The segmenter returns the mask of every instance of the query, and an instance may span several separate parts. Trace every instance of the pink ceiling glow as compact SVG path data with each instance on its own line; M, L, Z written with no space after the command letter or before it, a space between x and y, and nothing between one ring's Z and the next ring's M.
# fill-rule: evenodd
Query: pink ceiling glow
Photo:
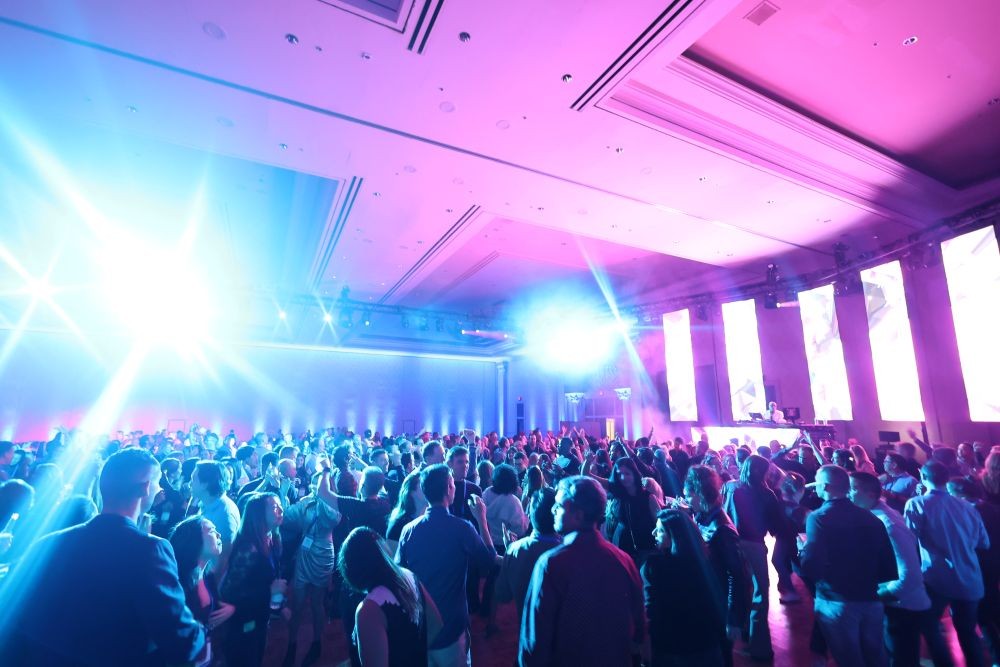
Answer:
M17 190L19 140L65 166L95 151L128 156L132 190L162 189L152 165L179 164L176 146L192 152L183 164L209 164L219 154L231 161L228 179L216 179L204 198L216 204L204 223L204 238L265 239L239 248L243 266L267 266L290 292L334 298L347 286L353 298L382 305L468 309L494 306L550 282L593 283L591 266L607 274L618 296L636 303L761 280L768 262L777 259L787 273L831 268L833 243L848 243L852 253L869 252L1000 195L1000 101L1000 53L992 39L999 6L992 0L967 0L959 10L946 3L841 1L665 3L661 0L443 2L433 22L420 19L425 0L396 3L336 0L283 3L118 3L113 10L87 2L68 13L60 0L37 0L0 7L0 131L0 145L0 171ZM97 178L108 171L83 167L68 172ZM21 215L24 230L38 228L30 215ZM287 185L271 197L268 179Z
M692 45L688 55L863 141L945 183L959 188L1000 174L1000 50L997 46L1000 6L993 0L970 0L958 4L924 0L905 2L856 2L840 1L763 3L759 0L746 0Z

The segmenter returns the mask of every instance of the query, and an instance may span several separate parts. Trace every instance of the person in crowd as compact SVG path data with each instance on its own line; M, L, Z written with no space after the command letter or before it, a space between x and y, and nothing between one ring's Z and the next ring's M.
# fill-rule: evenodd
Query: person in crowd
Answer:
M437 440L431 440L425 444L421 450L422 459L424 467L445 462L445 449L441 442Z
M530 500L533 495L547 486L544 474L539 466L533 464L526 472L524 478L524 486L521 497L522 509L527 513Z
M1000 447L994 447L985 460L984 467L981 478L984 489L984 499L989 502L1000 506Z
M658 512L654 535L658 551L644 562L641 568L645 606L648 622L648 653L653 667L689 665L723 667L724 655L729 649L726 633L726 605L711 569L701 536L692 518L680 510L668 509Z
M338 567L344 580L353 590L365 596L357 607L355 614L355 631L352 641L357 645L361 667L426 667L428 663L428 647L442 630L443 624L439 610L427 589L410 570L399 566L388 557L380 536L370 529L362 527L353 530L344 542L338 558Z
M883 464L885 472L879 478L881 486L883 499L887 505L899 513L903 512L906 502L916 494L918 480L906 471L906 459L901 455L894 452L887 452Z
M482 533L481 537L469 522L451 514L449 510L455 495L455 482L451 469L442 464L432 464L420 472L420 485L429 507L423 515L406 526L402 531L396 556L397 563L414 572L418 579L425 584L442 615L443 629L429 645L431 665L452 666L471 663L469 636L469 613L466 592L466 578L470 561L483 571L489 570L497 558L487 520L485 503L477 496L471 496L470 501L477 516Z
M888 653L890 667L901 667L919 664L921 631L928 624L936 621L929 616L930 602L924 586L916 537L907 527L901 514L889 506L882 497L882 484L878 478L868 473L856 472L851 475L849 499L859 507L872 512L885 526L894 552L898 577L894 580L878 584L878 596L884 602L885 618L885 643Z
M723 489L723 507L735 526L740 538L741 549L750 567L753 585L753 596L750 611L748 652L753 659L768 660L774 658L767 616L769 605L769 576L767 560L767 547L763 539L769 533L776 534L782 515L781 507L774 493L765 482L770 466L769 460L758 455L751 455L743 463L739 480L726 483Z
M882 631L884 620L883 607L878 595L879 584L898 580L895 555L886 529L880 520L848 499L850 488L850 474L840 466L828 465L820 468L816 477L816 492L824 502L823 506L810 514L806 522L806 543L800 556L802 573L816 584L814 612L830 651L838 665L882 666L886 660Z
M45 536L32 545L10 576L15 586L4 589L12 593L0 616L0 634L14 633L3 654L4 663L26 667L81 664L123 667L201 662L205 657L205 634L185 603L185 595L178 577L177 563L170 543L138 529L139 518L149 511L159 490L160 466L148 451L131 447L107 458L99 482L103 505L102 513L86 524Z
M283 506L278 496L272 493L255 493L248 496L241 524L234 540L229 564L220 589L222 599L235 607L226 641L225 653L228 664L250 667L259 667L262 663L267 636L268 623L272 607L282 607L287 589L287 582L279 576L281 541L278 529L283 519Z
M778 576L779 601L783 604L799 602L801 598L795 588L792 578L793 571L797 565L797 536L805 531L805 522L810 510L801 504L806 490L804 476L789 470L779 486L782 513L779 518L771 561Z
M35 490L32 486L20 479L12 479L0 485L0 531L8 537L4 538L10 543L0 553L0 561L16 558L11 550L16 539L20 543L19 531L21 519L26 518L33 508L36 495ZM20 544L16 550L22 551Z
M977 458L972 442L963 442L958 445L956 453L957 455L957 463L961 472L961 476L966 477L978 475L982 469L982 465Z
M491 535L494 540L494 547L501 556L504 552L503 537L509 532L519 538L527 532L528 520L521 503L515 495L518 490L518 476L516 471L511 465L503 464L494 468L491 486L482 495L487 508L487 519Z
M480 458L476 468L477 472L476 476L478 480L477 483L484 492L492 482L492 473L495 466L488 458Z
M405 477L401 486L398 500L389 517L386 539L386 545L390 554L395 554L402 531L405 526L424 513L428 505L420 486L420 474L411 474Z
M236 501L238 507L242 508L250 494L262 492L274 492L281 484L274 484L278 462L278 453L258 449L257 454L259 458L258 475L238 490Z
M199 461L192 474L191 481L192 499L200 504L200 514L213 523L221 538L223 547L222 552L211 566L217 576L217 581L221 581L224 576L235 537L240 525L240 514L236 505L225 493L225 480L224 465L214 461Z
M873 475L877 474L874 464L870 459L864 445L857 444L850 447L850 450L855 462L855 469L860 472L864 472Z
M641 475L634 459L629 456L623 456L615 461L610 478L606 480L593 475L589 465L584 465L583 474L592 476L607 492L606 515L604 525L604 534L611 543L631 556L636 562L640 562L643 557L653 552L655 545L652 535L656 515L660 508L655 498L643 488ZM586 464L592 463L594 454L590 453L587 458Z
M972 479L963 477L950 479L946 487L950 494L972 504L982 519L989 542L989 548L976 548L984 585L984 596L979 604L977 616L978 622L994 665L1000 665L1000 505L986 501L979 497L981 489Z
M0 441L0 483L7 482L10 478L11 468L15 453L16 448L13 442L9 441Z
M253 479L258 476L259 461L254 447L246 444L244 444L237 449L235 454L237 473L234 477L231 493L237 495L239 490Z
M363 470L359 497L344 496L333 492L329 474L322 475L317 490L318 497L342 515L342 522L351 528L365 526L384 536L387 532L389 516L393 509L387 497L382 494L384 475L380 469L370 465Z
M215 576L208 568L209 563L218 558L223 550L221 538L212 521L200 516L192 516L175 525L168 536L176 557L179 580L183 589L187 606L212 640L213 653L219 652L216 631L230 619L235 611L235 607L220 600Z
M527 593L521 627L519 654L521 667L566 665L580 667L630 664L645 640L646 624L641 584L636 566L630 556L606 540L598 529L606 513L607 497L601 484L593 478L585 476L571 476L560 481L553 510L555 530L564 537L563 544L542 554L535 565ZM600 619L600 631L595 631L595 619Z
M518 475L516 469L508 464L501 464L494 469L492 483L483 496L487 509L486 515L490 534L493 538L495 551L502 556L506 550L505 545L526 534L528 527L528 519L517 496L518 488ZM498 565L491 568L486 574L486 580L483 590L481 608L488 618L487 632L491 635L497 630L494 588L499 571Z
M290 667L295 664L298 635L307 600L312 613L312 639L308 650L301 664L306 667L317 662L322 652L321 639L325 623L324 596L331 583L331 577L336 565L333 540L333 530L342 519L338 511L319 498L318 491L323 472L313 474L310 486L311 494L287 509L284 514L282 525L290 528L302 537L295 556L294 567L292 606L292 615L289 621L289 641L284 661L285 667Z
M748 625L752 596L752 582L751 573L742 551L740 539L735 527L722 507L722 482L720 476L712 469L705 466L692 466L688 471L684 487L684 496L693 514L708 550L709 561L727 607L726 626L728 643L724 650L724 661L727 666L732 665L732 642L743 634Z
M921 464L916 458L916 445L912 442L903 441L896 444L895 452L904 458L904 470L910 475L919 480ZM912 430L908 432L912 438L916 439L916 433Z
M186 516L187 506L180 491L181 481L181 461L174 457L168 457L161 462L161 490L152 509L153 521L152 533L160 537L166 537L174 526Z
M358 493L358 482L350 467L353 457L351 445L345 444L341 444L334 448L332 453L333 471L333 487L338 495L348 497L356 497Z
M553 462L553 471L556 475L558 479L579 474L581 470L581 461L572 438L568 437L562 437L559 442L557 450L557 455Z
M483 492L481 488L467 479L470 466L470 454L467 447L459 445L448 450L446 461L452 472L455 483L455 496L450 511L456 516L474 521L475 517L472 512L468 501L473 495L483 497Z
M496 586L496 599L498 603L515 602L517 611L517 618L521 619L526 595L534 566L540 556L547 551L561 544L563 539L555 532L553 511L556 493L550 488L546 487L538 490L529 499L528 508L532 529L528 535L507 545Z
M831 460L832 464L842 468L848 472L852 472L856 470L856 463L853 455L850 449L837 449L832 453Z
M913 497L905 504L904 515L907 525L916 535L919 543L924 580L931 599L931 615L938 620L946 608L951 608L952 621L967 665L973 667L982 665L982 648L976 631L978 606L985 593L982 574L976 549L989 549L990 545L982 519L971 504L949 495L946 490L949 474L947 467L937 460L930 460L921 468L921 482L928 490L926 494ZM936 664L951 665L950 650L936 622L924 636Z

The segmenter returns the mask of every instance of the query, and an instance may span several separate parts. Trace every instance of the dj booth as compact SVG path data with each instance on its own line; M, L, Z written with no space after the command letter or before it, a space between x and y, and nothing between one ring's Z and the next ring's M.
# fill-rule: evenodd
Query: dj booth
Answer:
M817 445L822 438L834 440L835 432L834 426L823 424L801 424L779 423L760 420L736 422L733 426L712 426L692 428L692 443L700 440L702 433L706 434L713 449L719 449L735 438L740 445L753 443L754 446L768 445L772 440L776 440L784 447L790 447L800 438L800 431L806 431Z

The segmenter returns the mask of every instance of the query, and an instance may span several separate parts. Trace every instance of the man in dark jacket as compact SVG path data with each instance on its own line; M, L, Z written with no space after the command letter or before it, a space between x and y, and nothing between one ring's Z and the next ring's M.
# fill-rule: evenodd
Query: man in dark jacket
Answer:
M870 512L855 505L848 498L850 478L846 469L828 464L820 468L816 477L816 493L825 501L822 507L810 514L806 522L807 540L801 554L801 571L816 584L815 615L837 665L872 667L885 665L886 659L883 637L884 609L878 595L878 584L898 579L895 554L884 524Z
M693 513L709 552L709 559L716 576L727 606L727 636L732 643L748 627L752 588L750 570L742 552L739 536L734 525L722 507L722 480L715 470L707 466L694 466L689 469L684 488L684 495ZM727 666L732 664L731 643L724 655Z
M142 530L136 524L151 507L159 488L160 468L154 457L144 449L130 448L112 455L105 464L100 480L104 512L87 523L41 538L22 558L5 591L11 596L0 619L0 627L12 629L11 645L0 648L5 665L24 667L59 665L63 667L142 667L193 662L205 648L205 635L186 605L171 544Z

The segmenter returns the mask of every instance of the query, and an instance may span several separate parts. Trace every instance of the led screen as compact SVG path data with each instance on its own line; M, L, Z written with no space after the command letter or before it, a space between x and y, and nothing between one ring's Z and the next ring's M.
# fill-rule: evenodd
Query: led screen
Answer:
M897 260L861 272L865 298L877 392L882 419L889 421L920 421L924 419L912 338L906 302L901 267Z
M722 309L733 418L737 420L748 419L751 412L763 413L766 407L761 360L760 347L754 299L722 304Z
M833 284L798 293L798 300L803 329L806 355L810 379L810 385L816 420L852 420L851 401L846 372L843 349L835 307Z
M993 227L986 227L942 243L942 251L961 363L972 421L1000 422L1000 391L997 387L997 379L1000 375L1000 356L997 352L996 340L1000 326L1000 253Z
M689 310L683 309L663 315L663 325L669 413L671 421L698 421L693 354L690 327L690 319Z

